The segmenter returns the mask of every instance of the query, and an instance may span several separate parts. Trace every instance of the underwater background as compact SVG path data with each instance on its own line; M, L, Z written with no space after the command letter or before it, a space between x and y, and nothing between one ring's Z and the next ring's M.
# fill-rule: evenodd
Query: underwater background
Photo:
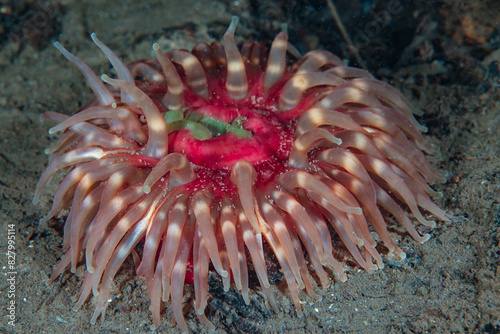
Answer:
M429 129L427 137L441 148L442 159L433 164L449 173L448 182L434 186L445 194L436 204L465 219L450 223L441 223L430 232L432 238L422 246L405 234L400 245L408 255L404 261L386 261L386 268L370 274L350 264L347 283L335 282L329 289L317 290L324 298L318 303L302 294L304 317L298 318L286 293L286 284L279 270L270 268L270 277L281 312L274 314L257 290L253 290L250 305L246 305L237 290L223 291L221 282L214 277L210 279L211 299L207 313L219 333L323 333L342 332L365 333L500 333L500 0L485 1L321 0L310 1L218 0L122 1L76 0L16 1L2 0L0 4L0 262L3 274L0 281L0 333L149 333L152 321L144 279L136 276L133 260L127 261L115 280L113 300L103 321L91 326L89 322L94 309L90 299L78 313L71 311L84 274L82 265L75 275L64 274L52 285L47 281L61 256L62 219L53 219L44 227L37 222L48 210L56 181L42 198L42 203L34 207L32 200L36 183L48 160L44 151L53 139L47 131L51 124L39 121L39 115L48 109L69 114L84 105L92 95L81 75L51 44L57 40L89 65L97 74L110 72L110 64L89 38L92 31L127 63L140 58L153 58L151 45L157 41L164 50L190 48L200 41L210 42L221 39L233 15L241 17L235 38L239 46L246 38L270 43L283 24L287 24L291 43L303 54L312 49L324 49L335 53L351 65L365 68L377 78L393 84L410 101L426 113L418 120ZM9 297L8 235L15 235L15 297ZM177 333L177 328L167 303L158 333ZM7 306L15 298L15 327L9 324ZM186 307L186 318L195 317L190 307ZM335 5L339 20L335 19L331 4Z

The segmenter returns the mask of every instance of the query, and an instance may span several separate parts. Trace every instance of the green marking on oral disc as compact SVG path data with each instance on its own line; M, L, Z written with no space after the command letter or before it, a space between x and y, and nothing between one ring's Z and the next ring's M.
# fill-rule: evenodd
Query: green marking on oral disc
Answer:
M183 120L184 116L183 115L184 110L182 109L178 109L174 110L170 110L164 113L164 119L167 124L173 123L174 122Z
M186 129L190 130L192 136L197 139L200 140L207 140L212 138L212 134L208 128L203 125L202 124L190 121L187 121L185 125Z
M232 123L227 123L207 115L204 115L193 112L188 112L185 116L184 113L185 109L177 109L175 110L171 110L164 113L164 119L168 126L169 132L185 129L189 130L194 138L201 140L206 140L231 132L240 138L247 139L252 137L252 133L242 128L243 123L247 118L239 115Z

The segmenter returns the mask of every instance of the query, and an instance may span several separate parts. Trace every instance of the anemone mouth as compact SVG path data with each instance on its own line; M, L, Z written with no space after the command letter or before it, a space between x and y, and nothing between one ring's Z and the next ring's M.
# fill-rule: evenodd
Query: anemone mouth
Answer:
M185 155L189 161L198 166L214 169L231 169L238 160L245 160L255 166L274 161L285 163L290 151L293 137L292 129L281 121L272 113L236 107L205 107L196 108L187 108L181 116L176 117L174 121L169 123L171 150ZM169 111L165 117L170 118Z

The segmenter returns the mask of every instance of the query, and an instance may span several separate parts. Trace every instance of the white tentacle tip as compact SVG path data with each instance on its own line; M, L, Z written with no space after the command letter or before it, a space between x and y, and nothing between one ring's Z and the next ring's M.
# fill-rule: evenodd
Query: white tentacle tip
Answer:
M353 211L352 209L352 213L358 215L362 215L363 213L363 211L361 207L352 207Z
M143 185L142 190L143 188L143 192L146 194L149 194L151 191L151 186L147 185Z
M421 244L423 244L428 241L431 237L431 235L429 234L425 234L422 238Z
M235 31L239 21L239 17L235 15L231 17L233 18L232 19L231 22L227 30L226 34L229 33L233 35Z
M108 75L104 74L101 75L101 80L109 84L111 84L113 80L114 79L111 79Z
M288 33L288 28L287 23L282 23L281 26L281 31L285 33Z

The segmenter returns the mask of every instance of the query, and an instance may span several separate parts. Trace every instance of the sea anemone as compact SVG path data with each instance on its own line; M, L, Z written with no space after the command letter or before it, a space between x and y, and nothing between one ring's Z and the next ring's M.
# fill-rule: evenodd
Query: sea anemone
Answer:
M301 314L299 291L305 289L309 296L319 299L314 287L319 282L324 289L331 283L325 268L331 268L341 282L347 278L338 252L350 255L357 265L370 272L384 267L381 252L404 259L405 254L388 233L388 222L401 224L416 241L423 243L431 236L417 232L412 220L428 227L436 226L430 216L446 221L450 217L429 199L441 195L428 185L445 178L429 162L428 158L438 152L421 134L426 129L415 120L414 114L421 115L393 87L376 79L366 71L346 66L337 56L325 51L312 51L301 57L287 41L286 27L275 37L268 54L264 44L247 40L239 50L233 37L238 20L234 17L221 43L198 43L191 52L180 50L162 52L157 44L152 45L157 60L140 60L126 65L92 33L92 38L112 64L119 80L102 75L102 82L88 66L56 42L54 46L82 72L95 95L94 99L71 117L50 110L41 117L58 124L48 130L50 134L63 132L48 150L50 161L37 186L33 201L38 202L43 188L57 171L71 168L56 190L51 210L41 221L46 221L69 210L64 227L63 256L53 275L53 280L69 267L75 272L80 261L86 261L85 278L74 309L81 307L91 293L98 298L91 324L105 311L115 275L130 254L135 260L138 275L144 276L150 298L154 326L159 326L161 303L170 300L176 322L183 331L189 330L181 308L187 274L194 283L194 308L201 322L214 329L204 313L209 298L208 275L211 269L221 276L226 292L233 283L249 304L249 270L253 270L271 306L277 309L270 287L266 265L273 253L287 282L297 314Z

